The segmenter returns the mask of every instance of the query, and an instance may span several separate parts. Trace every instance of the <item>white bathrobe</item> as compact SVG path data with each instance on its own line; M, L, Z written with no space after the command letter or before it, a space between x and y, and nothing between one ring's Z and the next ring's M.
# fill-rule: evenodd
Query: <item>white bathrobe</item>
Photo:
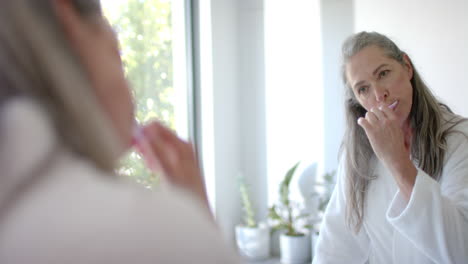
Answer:
M358 234L351 233L345 222L345 206L346 202L344 172L342 167L338 169L338 181L325 215L315 252L314 264L359 263L382 264L386 263L405 264L423 264L436 263L441 264L460 263L468 263L468 138L458 132L448 136L448 149L446 153L443 171L440 182L436 181L419 168L410 200L406 202L399 190L394 178L382 164L375 159L373 160L378 178L371 182L368 191L363 226ZM455 128L468 135L468 122L463 122Z
M72 263L201 263L205 264L238 263L238 259L233 250L226 246L214 223L198 201L189 194L175 189L152 192L118 179L99 170L88 161L60 146L50 121L38 106L24 100L10 102L0 110L0 263L4 264L35 263L33 264Z

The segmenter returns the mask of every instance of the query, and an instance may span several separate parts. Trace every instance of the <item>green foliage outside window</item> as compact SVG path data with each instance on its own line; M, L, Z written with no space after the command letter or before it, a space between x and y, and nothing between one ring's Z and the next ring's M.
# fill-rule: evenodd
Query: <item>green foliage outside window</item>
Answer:
M127 0L125 1L109 1L103 4L104 11L118 35L126 75L132 87L132 92L135 99L135 112L138 123L143 123L157 119L174 129L174 111L173 98L174 94L173 83L172 31L171 18L171 2L167 0ZM122 167L118 170L119 174L130 177L149 188L157 184L158 176L145 168L142 158L132 151L122 161ZM118 12L113 16L109 15L109 7L105 4L114 5L118 4Z

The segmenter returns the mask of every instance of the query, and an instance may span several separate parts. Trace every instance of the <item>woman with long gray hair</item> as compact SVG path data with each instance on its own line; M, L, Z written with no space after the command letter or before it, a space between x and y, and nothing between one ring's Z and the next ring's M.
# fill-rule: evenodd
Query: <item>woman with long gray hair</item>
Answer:
M423 81L407 54L398 48L395 43L385 36L375 32L360 32L348 38L343 45L343 78L346 90L345 103L347 127L342 146L337 184L325 214L315 252L314 263L466 263L468 256L468 124L463 118L454 114L448 107L437 100Z
M134 120L132 99L122 68L116 37L101 13L99 0L6 0L1 2L0 17L0 263L219 263L238 263L237 255L224 245L208 209L204 185L195 155L190 144L181 140L168 129L155 122L145 127L139 137L133 137ZM148 158L159 161L159 167L167 178L169 187L155 192L150 192L132 185L115 176L114 169L119 158L133 143L145 148Z

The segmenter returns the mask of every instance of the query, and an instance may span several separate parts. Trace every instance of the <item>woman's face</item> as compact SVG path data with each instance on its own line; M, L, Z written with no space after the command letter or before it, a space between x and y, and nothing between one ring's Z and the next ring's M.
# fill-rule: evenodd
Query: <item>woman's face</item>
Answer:
M133 102L129 86L125 77L119 50L118 40L113 30L107 21L103 18L101 18L96 32L95 45L96 50L90 54L89 61L87 66L90 78L98 99L105 112L107 113L124 143L126 147L130 146L132 135L132 130L134 122Z
M125 147L129 147L131 143L133 125L134 121L133 104L132 98L128 84L125 78L119 51L118 41L114 32L105 18L98 14L84 18L79 15L72 5L70 0L55 0L55 5L56 13L63 27L72 47L77 54L82 64L94 90L98 102L111 121L118 135L121 139Z
M379 46L372 45L363 49L353 56L350 59L346 65L346 79L354 94L359 103L368 111L373 108L383 107L387 107L393 110L403 126L407 119L408 119L412 104L413 89L410 81L413 74L413 70L408 57L404 55L404 65L386 56Z

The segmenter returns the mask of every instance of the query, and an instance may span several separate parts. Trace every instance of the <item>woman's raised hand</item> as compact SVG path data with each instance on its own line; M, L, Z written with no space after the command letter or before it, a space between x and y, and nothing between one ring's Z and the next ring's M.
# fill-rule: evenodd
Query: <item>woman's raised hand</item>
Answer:
M395 114L390 108L384 107L374 108L367 112L365 117L359 118L357 122L365 131L376 156L390 171L394 176L401 190L409 198L413 187L417 171L410 158L411 134L411 128L406 132L402 129L402 125L398 120Z
M187 190L193 193L200 198L205 205L208 206L207 196L204 183L196 155L194 150L192 144L181 139L170 130L157 122L152 122L142 128L143 137L147 142L147 146L142 147L139 138L136 139L136 144L140 151L143 149L143 154L151 169L160 169L168 182L174 185Z

